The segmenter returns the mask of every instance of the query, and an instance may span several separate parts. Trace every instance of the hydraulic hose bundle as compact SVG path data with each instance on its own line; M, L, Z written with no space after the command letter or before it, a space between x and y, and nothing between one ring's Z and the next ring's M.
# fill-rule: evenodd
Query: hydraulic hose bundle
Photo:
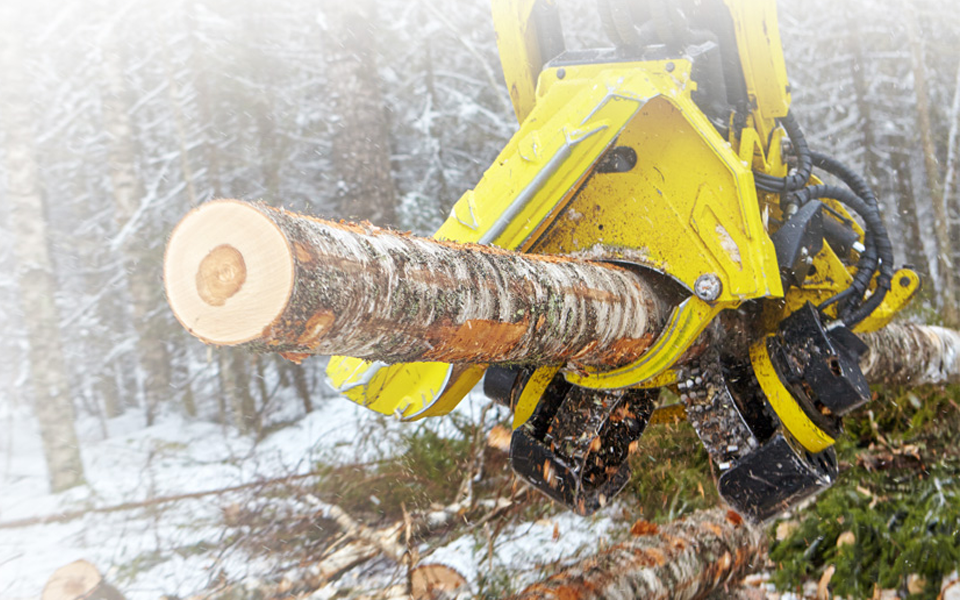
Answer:
M852 328L872 313L882 302L891 285L894 270L893 249L881 217L877 198L864 179L838 160L825 154L811 151L795 117L789 114L780 121L791 141L797 160L795 171L786 177L777 177L762 173L754 173L758 190L782 194L782 206L798 208L811 201L827 198L836 200L861 217L864 225L864 248L859 257L855 274L850 286L819 305L821 311L833 304L838 304L838 320ZM821 185L807 186L814 167L835 176L847 186ZM865 298L870 283L876 274L876 288L869 297Z

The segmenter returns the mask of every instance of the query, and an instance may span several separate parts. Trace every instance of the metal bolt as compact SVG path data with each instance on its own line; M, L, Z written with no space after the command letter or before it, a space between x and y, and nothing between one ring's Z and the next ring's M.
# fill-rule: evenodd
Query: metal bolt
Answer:
M722 283L717 275L711 273L707 273L699 276L694 285L694 294L702 300L710 302L715 300L720 296L722 289Z
M675 70L675 64L672 62L667 62L665 66L665 71L669 73Z
M564 79L566 74L566 72L564 68L559 68L556 73L558 79Z

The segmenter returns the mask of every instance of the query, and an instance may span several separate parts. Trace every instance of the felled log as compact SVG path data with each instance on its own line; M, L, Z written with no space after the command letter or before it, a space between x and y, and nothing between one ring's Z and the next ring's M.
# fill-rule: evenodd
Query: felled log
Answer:
M865 335L864 340L871 349L861 360L860 365L869 382L894 386L911 386L929 384L960 384L960 332L940 327L911 324L891 324L878 331Z
M453 244L385 231L368 224L334 223L255 204L224 200L205 204L188 214L170 235L164 263L165 288L172 311L187 330L208 344L241 346L256 351L278 352L295 359L312 354L339 354L387 362L424 361L495 363L518 361L548 365L573 362L588 365L617 367L640 355L658 335L666 311L645 281L626 269L562 257L526 256L485 246Z
M165 288L174 314L190 332L209 344L242 346L255 351L278 352L296 360L311 354L342 354L386 362L433 361L478 363L519 362L546 365L572 362L586 365L615 367L637 358L658 334L667 309L657 293L639 274L611 265L563 257L524 255L483 246L446 243L383 230L368 224L333 223L261 205L224 200L208 203L189 213L171 234L164 263ZM891 385L960 383L960 333L945 328L894 323L863 337L872 350L860 362L869 381Z
M734 584L754 568L754 563L762 562L765 551L765 537L762 529L747 522L734 513L719 509L696 512L685 519L661 526L639 521L632 529L632 538L566 568L544 581L529 586L510 600L595 600L682 599L702 598L729 583Z

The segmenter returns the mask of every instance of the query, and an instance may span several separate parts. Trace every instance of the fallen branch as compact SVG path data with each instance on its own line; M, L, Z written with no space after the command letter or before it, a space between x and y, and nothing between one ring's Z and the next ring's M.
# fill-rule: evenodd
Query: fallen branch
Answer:
M20 528L53 523L62 523L81 518L89 514L101 514L131 510L184 500L195 499L212 495L220 495L252 488L288 483L322 474L319 470L307 473L257 481L224 488L159 497L141 501L128 502L110 506L80 509L51 515L26 518L4 522L0 522L0 529Z
M403 520L378 530L373 530L357 521L339 506L321 501L310 493L304 497L308 502L320 509L326 517L333 519L344 534L377 549L374 554L382 553L400 564L407 550L398 542L405 528Z
M701 598L729 583L734 583L752 570L754 563L762 560L766 550L763 529L746 522L735 513L714 509L695 513L685 519L661 527L642 521L634 525L631 539L570 566L542 582L531 585L511 600L615 600L685 598Z

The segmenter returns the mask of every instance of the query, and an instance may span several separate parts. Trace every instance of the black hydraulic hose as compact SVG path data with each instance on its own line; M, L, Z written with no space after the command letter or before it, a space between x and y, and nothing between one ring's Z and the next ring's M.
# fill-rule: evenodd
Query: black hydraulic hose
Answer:
M875 210L879 211L879 203L872 189L860 175L838 160L828 155L815 151L811 151L811 158L813 165L837 177L847 185L855 194L863 199Z
M872 211L876 212L879 217L879 205L876 197L870 187L862 177L837 159L819 152L812 152L811 156L814 166L823 170L837 177L851 189L854 193L865 201ZM873 267L865 273L859 269L851 287L856 289L858 297L866 291L875 268ZM884 228L880 231L872 231L874 239L888 237ZM873 247L864 251L872 251L870 258L875 261L881 257L873 255L878 251Z
M795 193L798 203L803 204L813 199L830 198L837 200L861 216L865 223L869 236L876 247L876 253L879 260L879 272L876 289L872 296L865 302L844 312L839 318L847 325L852 327L864 319L879 306L890 287L893 275L893 249L878 210L865 200L851 190L836 186L826 185L817 185L805 188ZM877 268L861 270L859 263L856 279L861 282L865 277L868 283ZM861 255L861 263L865 256Z
M865 239L865 250L861 254L857 264L857 270L849 287L823 303L820 307L822 309L836 302L845 301L851 298L859 298L864 294L873 276L877 271L880 256L876 247L875 234L870 224L873 220L862 214L867 225ZM833 192L843 192L827 196L817 195L817 190L832 186L812 186L793 196L795 200L802 204L810 199L827 197L836 199L847 205L856 213L870 212L859 197L846 198L849 202L836 196L841 195L852 195L851 191L841 188L834 188ZM851 203L859 206L851 206Z
M889 280L884 280L884 275L888 275L892 281L893 269L893 249L887 232L883 223L878 200L867 182L858 174L835 158L814 151L811 156L815 166L824 170L836 176L853 190L855 194L863 198L876 214L879 228L874 232L881 261L881 275L878 279L878 292L881 279L889 286ZM851 318L861 320L871 313L881 302L886 291L880 294L875 294L851 315ZM863 286L870 284L868 279Z
M799 190L806 185L812 173L813 166L810 149L799 125L792 113L788 113L785 117L780 119L780 124L784 127L793 146L798 162L795 172L785 177L777 177L762 173L755 173L756 186L761 190L774 193L786 193Z
M795 171L786 177L776 177L768 174L754 172L756 187L763 191L783 194L792 193L790 200L802 204L813 199L830 198L837 200L861 216L865 224L864 250L860 254L856 271L850 286L821 304L820 309L839 302L838 315L843 322L852 327L864 319L879 306L890 286L893 274L893 249L881 217L877 198L863 178L839 161L824 154L811 151L799 126L791 112L779 121L786 131L793 145L798 162ZM835 175L851 189L834 186L822 185L806 187L814 166ZM875 274L878 274L876 291L865 302L861 300Z

